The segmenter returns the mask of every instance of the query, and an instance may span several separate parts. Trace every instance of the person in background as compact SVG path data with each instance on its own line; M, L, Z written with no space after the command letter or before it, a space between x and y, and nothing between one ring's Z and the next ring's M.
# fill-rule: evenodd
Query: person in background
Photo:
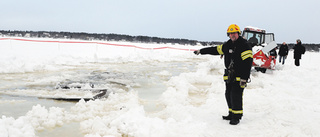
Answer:
M257 44L258 42L258 38L257 40L256 35L257 34L253 33L253 36L247 41L254 44Z
M223 44L215 47L210 47L201 49L193 52L197 55L200 54L223 55L224 60L225 70L224 78L226 86L225 96L229 110L229 116L221 116L225 120L230 120L229 124L233 125L237 125L240 121L243 115L243 91L246 86L250 76L253 58L251 45L249 47L247 40L243 39L240 35L241 31L240 32L240 27L235 24L231 24L227 30L227 34L230 39Z
M295 64L296 66L300 66L300 60L303 53L304 55L305 51L305 47L301 45L301 41L302 40L298 39L296 41L297 44L294 46L293 50L294 48L294 54Z
M280 46L278 54L279 54L279 62L280 64L282 60L282 65L286 64L285 63L285 59L287 58L288 52L288 46L284 41L283 44Z
M256 46L258 43L258 38L257 40L256 35L254 32L253 35L248 41L249 45L252 47Z

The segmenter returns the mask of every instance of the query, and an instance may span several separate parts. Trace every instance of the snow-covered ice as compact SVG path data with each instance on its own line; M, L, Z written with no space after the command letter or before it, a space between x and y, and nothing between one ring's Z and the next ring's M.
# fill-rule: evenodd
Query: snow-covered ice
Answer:
M91 41L87 43L79 40L75 43L64 41L77 41L75 40L60 40L63 42L47 42L41 41L53 39L30 39L39 41L25 41L10 39L0 39L0 115L0 137L66 136L103 137L114 137L128 136L137 137L183 137L240 136L244 137L251 136L320 136L320 131L316 128L320 127L320 97L319 90L320 64L317 60L320 56L319 52L307 52L302 58L300 67L294 67L293 52L290 51L285 65L277 64L275 70L269 70L265 73L257 72L253 69L251 77L252 81L244 91L244 116L239 125L234 126L223 120L220 115L226 115L228 111L224 96L225 85L222 78L224 66L221 57L207 55L197 56L193 54L192 50L202 48L197 46L162 44L155 44ZM100 88L107 88L114 92L105 99L84 102L84 100L74 103L39 99L36 97L49 97L92 96L91 91L80 91L75 89L67 90L55 89L57 83L66 81L81 84L81 82L94 82ZM91 87L84 84L85 89ZM117 44L124 45L132 46L117 46Z

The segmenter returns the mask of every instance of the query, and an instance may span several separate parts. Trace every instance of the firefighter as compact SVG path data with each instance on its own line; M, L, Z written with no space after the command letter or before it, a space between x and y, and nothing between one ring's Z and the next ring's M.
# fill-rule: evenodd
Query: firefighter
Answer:
M246 40L240 36L241 32L239 27L235 24L231 24L227 30L227 34L230 39L228 41L221 45L214 47L203 48L193 52L197 55L200 54L223 55L224 59L225 71L224 77L226 87L225 94L226 101L229 109L229 115L221 117L225 120L230 120L229 124L233 125L237 125L240 121L243 115L243 91L246 86L249 79L253 60L252 49L248 44Z

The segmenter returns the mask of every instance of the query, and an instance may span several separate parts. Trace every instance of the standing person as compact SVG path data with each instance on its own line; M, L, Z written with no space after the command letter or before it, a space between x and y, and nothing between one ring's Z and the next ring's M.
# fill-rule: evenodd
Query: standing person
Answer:
M299 39L296 40L297 44L294 46L293 50L294 48L294 54L295 64L296 66L300 66L300 63L301 55L305 53L305 47L301 45L301 40Z
M226 88L225 95L227 103L229 110L229 116L221 116L225 120L230 120L229 124L233 125L237 125L240 121L243 115L243 92L245 88L249 78L253 60L252 49L248 44L246 40L240 36L240 28L235 24L233 24L228 27L227 32L228 37L229 36L229 40L223 44L216 47L210 47L201 49L193 52L196 54L224 55L225 72L224 77Z
M281 63L281 60L283 65L284 65L286 57L287 57L288 53L288 46L284 41L283 43L280 47L278 54L279 54L279 63Z

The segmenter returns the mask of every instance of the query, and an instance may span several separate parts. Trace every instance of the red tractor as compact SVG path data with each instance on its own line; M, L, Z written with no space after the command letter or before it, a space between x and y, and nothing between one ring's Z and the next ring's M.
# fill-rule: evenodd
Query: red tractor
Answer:
M264 29L248 26L249 27L245 27L243 31L242 36L248 40L248 43L252 46L253 56L253 67L258 71L262 71L260 72L265 73L267 69L275 69L276 61L276 57L277 55L275 49L277 46L276 42L274 40L274 34L272 33L267 33Z

